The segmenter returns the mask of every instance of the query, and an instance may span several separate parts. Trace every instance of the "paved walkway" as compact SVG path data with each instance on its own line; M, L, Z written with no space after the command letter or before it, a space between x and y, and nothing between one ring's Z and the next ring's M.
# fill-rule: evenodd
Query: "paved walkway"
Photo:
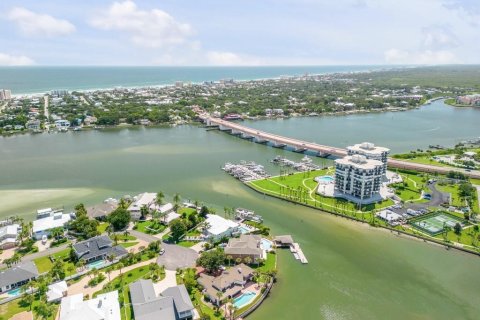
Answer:
M170 287L175 286L177 285L176 276L176 271L170 270L165 270L165 275L166 275L164 279L156 283L154 283L154 289L157 296L158 296L166 289Z
M204 245L207 243L204 241L202 241L197 243L191 247L189 248L191 249L198 253L199 253L204 250Z
M67 289L68 295L72 295L80 293L84 293L84 296L88 294L90 297L96 292L102 289L105 284L109 281L109 276L103 272L100 269L100 272L104 273L106 277L106 279L100 283L93 287L88 286L88 282L90 281L92 277L88 276L84 276L81 280L73 284ZM131 270L142 266L146 266L153 262L156 262L156 258L145 261L121 269L123 274ZM110 274L110 280L112 280L120 275L120 270L113 270Z

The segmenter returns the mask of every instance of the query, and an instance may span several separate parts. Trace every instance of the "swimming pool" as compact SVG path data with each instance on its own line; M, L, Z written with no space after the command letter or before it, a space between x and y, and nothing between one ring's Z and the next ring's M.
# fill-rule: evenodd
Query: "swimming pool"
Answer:
M272 247L273 243L270 240L263 238L261 240L261 245L264 250L269 251Z
M15 297L20 295L21 293L21 288L17 288L17 289L12 290L8 292L8 295L12 297Z
M334 177L330 176L320 176L315 178L315 181L321 184L329 184L334 182L335 181Z
M234 299L233 304L236 308L240 308L250 303L254 299L255 295L255 293L248 291L246 292L245 292L240 296Z
M104 266L107 263L103 260L99 260L89 264L88 267L90 269L98 269Z

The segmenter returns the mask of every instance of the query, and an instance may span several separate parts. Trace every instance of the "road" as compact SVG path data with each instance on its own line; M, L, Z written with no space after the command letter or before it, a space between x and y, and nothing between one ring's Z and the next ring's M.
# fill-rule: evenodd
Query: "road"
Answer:
M131 229L133 230L129 230L130 235L134 236L139 239L149 243L152 242L160 240L156 237L152 235L147 234ZM123 233L118 233L121 234Z
M207 125L218 125L225 128L248 135L280 144L281 143L297 148L302 149L302 148L319 152L323 154L329 154L340 157L347 155L347 150L341 148L333 147L282 136L254 129L229 121L224 120L217 118L208 117L204 119ZM388 163L389 167L435 173L446 174L451 171L461 172L466 175L472 178L476 178L480 179L480 171L468 171L464 169L437 166L425 164L421 164L389 158Z

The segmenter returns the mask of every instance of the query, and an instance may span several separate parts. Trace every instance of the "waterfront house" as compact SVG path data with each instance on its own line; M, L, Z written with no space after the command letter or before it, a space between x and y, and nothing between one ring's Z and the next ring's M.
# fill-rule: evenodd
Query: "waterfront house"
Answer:
M131 303L133 307L134 316L136 320L154 320L158 319L167 320L189 320L194 318L194 307L186 289L183 284L165 289L158 297L156 294L152 281L141 279L129 285Z
M55 125L57 129L68 129L69 126L70 128L70 122L68 120L60 119L55 121Z
M96 298L84 301L82 293L62 298L61 303L59 320L78 320L82 319L95 320L121 320L118 291L113 291L107 293L98 295Z
M223 271L221 275L215 277L204 273L202 273L198 279L198 283L202 286L205 294L213 304L220 305L223 300L234 297L241 293L248 281L252 279L254 270L243 263L224 271ZM217 294L219 291L221 293L220 300Z
M62 298L67 296L68 287L66 281L61 281L49 285L48 287L47 296L47 302L59 302Z
M110 255L114 255L116 259L120 258L128 253L126 249L120 245L116 246L113 246L113 241L107 236L97 236L81 242L79 242L73 245L73 249L76 256L79 260L82 259L89 263L103 259Z
M16 246L16 244L20 228L20 225L16 224L10 224L12 225L8 225L1 227L0 228L0 249L3 249L1 250L12 248Z
M37 240L41 240L43 236L49 236L52 229L56 228L63 227L72 219L72 214L65 214L61 212L56 212L44 218L38 219L33 221L32 233L34 238Z
M31 130L36 131L40 130L40 121L38 120L29 120L31 121L27 121L26 126L27 129Z
M224 237L230 237L233 233L237 231L239 224L231 220L226 219L214 214L208 214L205 223L206 227L203 231L206 238L213 240L218 240Z
M142 193L135 197L134 201L131 203L127 210L129 211L133 220L139 220L141 216L141 208L144 206L148 208L153 205L155 204L156 198L156 193Z
M87 208L87 214L89 218L91 218L99 220L105 220L108 215L116 209L118 208L118 201L117 201L113 199L112 200L106 201L100 204L93 206Z
M149 208L151 212L155 212L156 211L162 218L162 222L168 225L170 222L180 217L180 214L179 214L174 211L174 207L172 203L167 203L159 206L155 203L149 206Z
M233 261L239 258L243 261L248 257L254 262L258 261L264 257L264 250L260 249L261 243L261 236L257 235L247 235L243 234L238 238L231 238L228 243L224 250L227 257L231 256Z
M19 288L27 283L32 280L36 279L39 275L38 270L34 262L28 261L29 262L22 263L13 267L0 272L0 293L7 292L14 289Z

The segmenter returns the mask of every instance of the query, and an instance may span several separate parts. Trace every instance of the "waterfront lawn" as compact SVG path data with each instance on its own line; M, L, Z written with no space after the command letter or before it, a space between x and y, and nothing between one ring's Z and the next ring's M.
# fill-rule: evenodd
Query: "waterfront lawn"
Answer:
M141 221L136 224L136 230L143 233L150 234L157 234L165 230L166 226L157 220L148 220L144 221Z
M74 264L70 260L70 248L67 248L52 255L54 260L59 259L63 260L64 264L64 269L67 276L71 275L75 273L75 268ZM50 256L44 256L34 260L35 265L36 265L39 272L40 273L48 272L53 267L53 263L50 259Z
M183 207L178 209L177 213L181 215L185 214L187 219L191 214L196 214L197 212L196 210L192 208Z
M478 236L478 232L476 235L473 231L473 227L469 225L469 227L463 229L460 235L455 234L454 230L450 230L447 234L447 240L450 242L455 242L470 246L476 247L477 250L479 250L478 245L478 240L475 240L475 237ZM440 240L444 240L444 234L440 234L435 237L436 238Z
M257 265L256 264L252 264L251 267L257 271L261 273L264 273L275 270L276 266L276 254L274 253L269 252L268 254L267 252L267 258L264 263L257 267Z
M356 204L343 199L327 197L317 194L316 192L317 182L313 179L318 176L327 174L328 169L324 169L310 172L303 172L281 177L280 176L248 182L250 186L262 193L279 197L291 201L305 204L329 211L345 214L351 214L357 212L357 206ZM362 206L362 211L371 211L375 209L380 209L392 205L393 201L388 199L379 203Z

